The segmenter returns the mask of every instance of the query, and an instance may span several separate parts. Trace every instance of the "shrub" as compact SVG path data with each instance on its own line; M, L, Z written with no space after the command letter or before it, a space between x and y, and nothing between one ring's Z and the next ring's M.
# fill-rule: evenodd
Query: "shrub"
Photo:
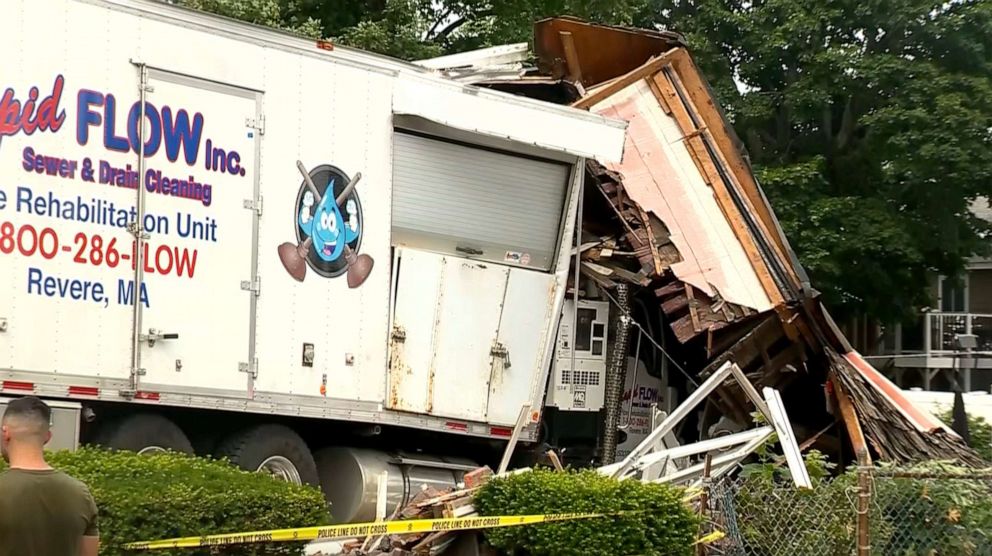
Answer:
M329 518L325 500L320 491L311 487L294 485L257 473L245 472L225 462L174 454L139 455L131 452L114 452L88 447L72 452L56 452L47 456L51 465L86 483L94 496L100 512L101 556L116 556L136 553L123 550L122 545L129 542L223 533L318 525L326 523ZM213 554L301 554L301 546L282 543L269 545L233 546L229 549L157 551L148 554L170 554L187 556Z
M491 480L476 494L475 505L481 515L519 515L588 512L605 513L628 511L632 513L599 518L487 530L485 534L489 543L496 548L512 554L569 556L620 555L655 555L674 556L691 553L699 519L683 501L684 491L664 484L646 484L633 480L620 481L603 476L593 470L558 472L544 470L534 471Z
M905 556L946 555L988 555L992 546L992 506L987 502L992 495L992 482L975 478L975 470L957 467L945 462L929 462L907 467L881 466L872 477L869 521L870 541L874 553ZM749 554L757 556L848 556L854 548L857 528L857 469L851 468L831 479L813 469L824 469L822 456L815 453L807 456L807 465L813 477L813 490L799 490L771 463L749 465L740 479L733 484L735 522L739 525L740 539ZM936 474L942 477L934 479L894 477L893 472Z
M992 493L992 482L974 479L974 470L955 466L947 462L928 462L900 470L912 473L937 473L943 477L938 479L901 478L879 476L874 479L873 507L877 509L872 526L872 545L878 547L881 554L904 554L909 555L952 554L968 555L989 554L992 549L992 505L988 502ZM876 524L885 524L888 535L881 537L875 534Z
M992 462L992 425L983 416L967 413L968 419L968 430L972 448L986 461ZM948 408L940 412L938 418L943 422L949 426L953 423L953 408Z
M740 477L733 486L735 511L741 539L749 554L761 556L848 556L854 544L854 534L857 515L852 509L850 493L856 482L854 474L846 474L831 480L829 474L834 467L819 451L811 450L805 457L805 464L812 483L813 489L797 489L787 468L773 462L770 453L766 448L759 450L759 463L745 465Z

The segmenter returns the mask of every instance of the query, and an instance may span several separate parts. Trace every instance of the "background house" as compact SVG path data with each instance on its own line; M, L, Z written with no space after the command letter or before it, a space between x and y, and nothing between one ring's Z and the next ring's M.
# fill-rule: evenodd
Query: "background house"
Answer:
M957 277L934 276L931 295L935 301L933 307L923 312L915 324L897 324L886 332L883 341L872 358L875 365L904 389L919 388L923 390L948 391L952 390L951 371L960 369L963 390L989 392L992 387L992 257L970 259L963 276ZM992 223L992 209L987 198L981 198L972 203L972 212ZM978 345L972 350L960 350L955 337L961 334L974 334Z

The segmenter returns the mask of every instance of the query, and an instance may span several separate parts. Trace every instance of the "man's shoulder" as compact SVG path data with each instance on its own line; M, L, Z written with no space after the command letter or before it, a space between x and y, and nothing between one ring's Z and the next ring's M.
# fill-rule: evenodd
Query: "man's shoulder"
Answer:
M14 468L9 468L0 473L0 484L16 482L31 481L41 481L54 484L57 484L66 488L80 490L89 492L87 485L81 481L58 469L53 469L41 471L26 470Z
M66 489L74 490L86 494L88 497L90 494L90 490L86 483L60 470L56 470L53 474L53 480L59 482L64 485Z

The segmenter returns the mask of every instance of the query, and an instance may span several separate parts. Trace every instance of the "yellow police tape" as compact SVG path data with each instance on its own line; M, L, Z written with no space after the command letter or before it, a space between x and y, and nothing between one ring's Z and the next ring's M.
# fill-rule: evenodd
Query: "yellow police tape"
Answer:
M555 514L428 519L420 519L312 527L191 537L127 544L125 548L136 550L149 550L173 548L201 547L250 543L308 541L383 535L481 529L535 524L601 517L609 515L601 513L575 513L571 514Z
M272 542L299 542L383 535L425 533L507 527L615 516L641 511L623 511L608 513L577 513L510 516L497 516L386 521L237 533L211 535L129 543L124 548L132 550L155 550L175 548L188 548ZM718 531L698 539L695 544L715 542L724 536ZM690 494L685 500L696 497Z

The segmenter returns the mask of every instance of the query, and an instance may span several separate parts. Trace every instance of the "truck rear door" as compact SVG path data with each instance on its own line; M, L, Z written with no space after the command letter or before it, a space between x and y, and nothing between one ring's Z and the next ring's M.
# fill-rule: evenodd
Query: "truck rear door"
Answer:
M149 69L147 95L148 149L156 151L148 155L144 180L147 239L144 244L141 288L131 293L143 304L140 334L142 376L138 380L147 388L153 384L184 388L207 388L233 391L243 397L251 387L253 318L258 283L255 277L258 216L258 164L262 93L221 83Z

